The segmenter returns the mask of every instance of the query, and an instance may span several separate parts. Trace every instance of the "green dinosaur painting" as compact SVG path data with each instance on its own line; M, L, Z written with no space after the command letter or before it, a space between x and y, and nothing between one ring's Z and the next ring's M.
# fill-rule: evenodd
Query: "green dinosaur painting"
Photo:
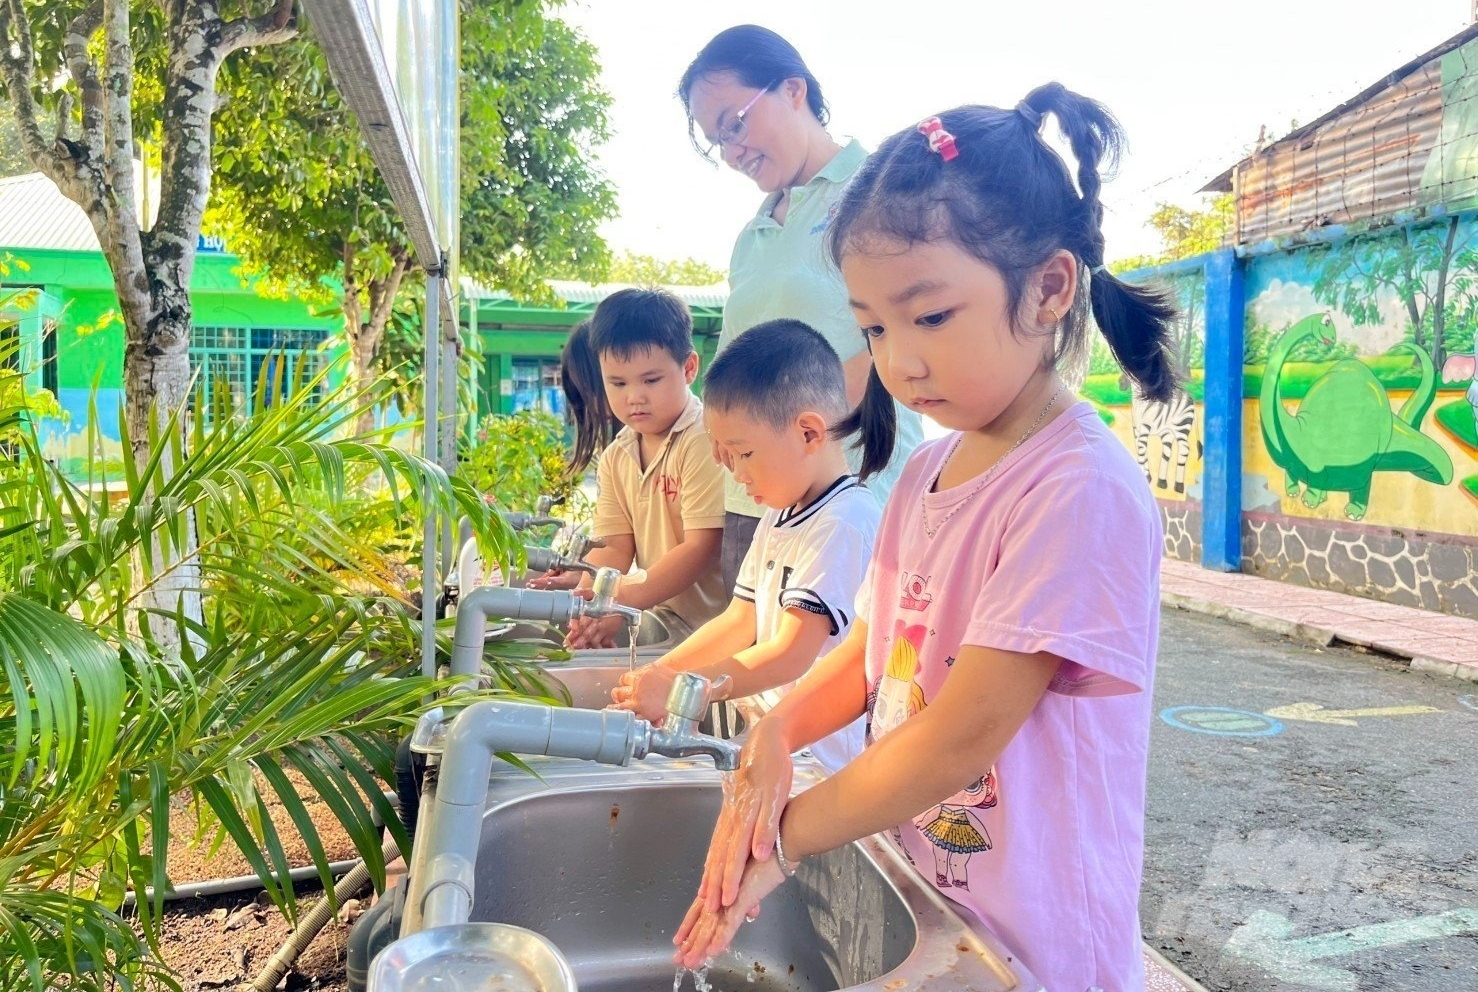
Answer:
M1453 478L1453 465L1445 449L1417 429L1435 398L1438 383L1431 359L1426 352L1409 344L1397 346L1414 352L1421 369L1421 383L1397 413L1392 412L1387 390L1366 364L1354 359L1340 360L1310 385L1295 414L1287 412L1278 394L1282 368L1295 346L1306 338L1317 336L1326 344L1332 343L1334 331L1332 318L1326 313L1311 315L1292 325L1279 337L1268 358L1260 391L1260 422L1264 440L1272 460L1287 473L1286 492L1293 498L1301 493L1305 507L1321 506L1331 491L1349 494L1344 514L1353 521L1366 515L1374 472L1408 471L1422 480L1445 485Z

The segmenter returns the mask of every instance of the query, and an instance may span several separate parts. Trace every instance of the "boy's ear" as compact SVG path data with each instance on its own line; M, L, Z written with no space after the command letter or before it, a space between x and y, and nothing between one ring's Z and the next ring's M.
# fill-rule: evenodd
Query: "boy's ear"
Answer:
M801 431L804 443L808 447L824 445L828 438L828 424L822 416L814 411L806 410L799 414L796 420L796 426Z
M695 351L690 353L684 363L683 367L686 383L690 385L694 383L699 365L699 360L698 355Z

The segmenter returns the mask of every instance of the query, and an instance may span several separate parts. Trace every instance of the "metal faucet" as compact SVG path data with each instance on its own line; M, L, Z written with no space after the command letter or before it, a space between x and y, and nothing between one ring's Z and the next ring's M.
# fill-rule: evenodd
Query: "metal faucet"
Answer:
M450 674L455 675L480 675L488 619L516 619L561 624L580 617L622 616L630 626L640 624L641 611L615 602L621 574L614 568L602 568L597 571L593 587L593 598L587 600L567 590L538 590L483 586L467 591L459 604L450 660Z
M573 571L582 572L595 577L599 568L583 560L590 550L606 546L602 539L590 537L584 529L566 527L558 533L548 548L524 546L527 572Z
M595 576L598 571L598 567L582 560L570 558L553 549L534 546L525 546L526 568L529 573L538 573L554 571L575 571L582 572Z
M691 672L682 672L677 675L666 701L668 714L660 727L652 727L644 737L639 735L632 756L639 759L653 753L676 758L703 754L710 757L719 771L737 770L742 745L703 734L697 730L698 724L707 711L715 689L731 681L727 675L712 683L708 679Z
M629 626L635 626L640 623L642 611L616 602L622 574L615 568L604 567L595 571L591 589L593 594L585 604L582 612L585 617L602 617L618 615L624 617Z
M515 512L506 512L501 515L510 528L517 531L548 525L565 525L565 520L550 515L556 500L550 496L540 496L536 503L536 507L533 513Z
M425 744L431 744L431 732L446 727L440 766L434 811L416 837L416 850L426 870L412 873L402 934L417 928L463 923L470 919L476 880L476 864L494 754L502 752L574 758L621 766L653 754L677 757L708 755L720 771L733 771L738 765L741 745L703 735L696 728L714 691L710 681L692 673L679 673L667 700L669 715L659 728L627 711L567 709L536 703L486 699L467 707L446 725L437 714L423 718Z
M550 544L563 557L573 560L582 560L591 550L605 547L605 541L597 537L592 537L584 527L564 527Z

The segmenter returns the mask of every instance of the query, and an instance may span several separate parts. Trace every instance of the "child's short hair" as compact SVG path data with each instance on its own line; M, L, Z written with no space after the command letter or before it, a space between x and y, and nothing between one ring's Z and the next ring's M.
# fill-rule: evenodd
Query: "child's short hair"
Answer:
M830 425L849 413L842 364L836 352L821 334L800 320L778 319L762 323L740 334L710 365L704 377L703 398L706 408L739 411L778 430L788 427L801 412L809 410L822 414Z
M591 342L598 357L609 353L622 362L645 350L655 348L665 351L681 364L693 353L691 313L686 305L670 292L655 288L631 288L618 291L598 303L591 318Z

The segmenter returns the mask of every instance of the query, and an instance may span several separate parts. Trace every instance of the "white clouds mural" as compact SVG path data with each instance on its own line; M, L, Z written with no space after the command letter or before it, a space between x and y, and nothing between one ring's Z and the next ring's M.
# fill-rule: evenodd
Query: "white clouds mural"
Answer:
M1358 326L1338 308L1317 301L1309 287L1297 282L1274 278L1249 306L1257 323L1277 332L1311 314L1330 313L1339 340L1356 346L1362 355L1380 355L1402 340L1409 320L1399 299L1393 294L1383 295L1378 302L1383 322L1376 325Z

